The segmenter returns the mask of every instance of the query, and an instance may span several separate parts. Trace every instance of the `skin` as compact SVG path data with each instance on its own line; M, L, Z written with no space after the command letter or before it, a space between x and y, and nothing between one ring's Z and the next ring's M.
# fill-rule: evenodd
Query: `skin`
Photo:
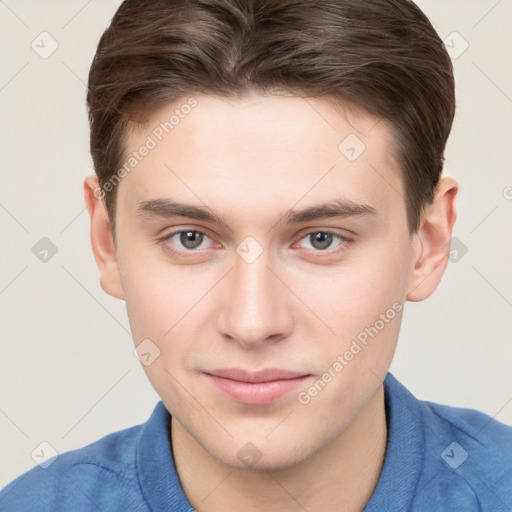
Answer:
M398 312L306 405L298 400L351 345L353 340L395 304L426 300L438 286L447 264L446 253L456 216L457 182L446 176L439 181L433 204L426 207L418 233L408 233L402 175L392 153L393 141L388 124L349 104L339 110L330 99L253 95L237 100L196 94L198 104L118 185L115 245L103 202L94 195L98 180L89 175L84 182L85 200L91 220L91 240L103 291L125 301L135 346L148 337L161 353L144 371L171 414L172 446L179 477L193 507L200 512L227 511L362 510L375 489L385 456L387 433L382 382L391 363L396 347L403 311ZM253 371L274 366L311 375L298 388L264 407L236 402L213 386L203 372L234 367ZM276 223L289 210L301 209L339 197L372 206L378 213L319 219L291 225ZM228 226L187 218L144 218L136 214L140 202L163 197L205 208L222 217ZM127 153L140 148L155 126L166 120L185 99L156 111L143 126L134 126L126 140ZM355 161L349 161L337 147L349 134L355 134L367 147ZM157 240L178 230L198 230L206 234L197 249L176 235L163 242ZM263 252L249 263L236 250L248 235L255 239ZM334 238L322 247L313 236L326 230L353 241ZM253 466L237 455L244 446L254 454Z

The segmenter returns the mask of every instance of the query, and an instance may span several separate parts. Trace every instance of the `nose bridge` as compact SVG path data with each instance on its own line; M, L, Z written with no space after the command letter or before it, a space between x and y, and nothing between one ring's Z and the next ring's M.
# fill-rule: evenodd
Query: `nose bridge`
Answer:
M225 283L224 294L220 313L218 317L218 327L221 333L229 336L245 346L253 345L264 341L272 336L277 337L287 335L291 325L291 316L286 310L288 306L282 284L270 269L271 263L268 251L264 251L253 261L237 254L234 266L229 278Z

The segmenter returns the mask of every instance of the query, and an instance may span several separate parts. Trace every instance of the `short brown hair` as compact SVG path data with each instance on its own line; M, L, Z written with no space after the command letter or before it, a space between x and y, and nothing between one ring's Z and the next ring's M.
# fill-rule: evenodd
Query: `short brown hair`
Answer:
M152 111L183 96L204 93L226 97L243 95L253 91L270 92L283 89L303 97L327 96L343 102L354 103L389 122L396 142L396 156L402 170L409 230L413 233L417 231L425 203L430 203L442 171L445 147L455 112L455 87L451 60L441 40L426 16L411 0L126 0L120 6L99 42L89 75L87 102L89 112L91 154L101 190L124 161L124 141L129 121L143 122ZM114 234L116 186L103 195Z

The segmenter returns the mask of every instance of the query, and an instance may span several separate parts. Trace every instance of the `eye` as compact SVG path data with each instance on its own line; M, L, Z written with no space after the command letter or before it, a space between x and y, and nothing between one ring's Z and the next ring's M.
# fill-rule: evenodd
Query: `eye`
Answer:
M207 235L203 232L195 230L179 230L171 233L165 236L161 240L162 242L171 241L174 245L178 245L179 249L184 248L186 252L192 252L195 250L205 248L201 246ZM179 246L181 243L181 248Z
M158 241L166 245L167 249L174 253L193 253L208 248L207 239L209 239L208 235L202 231L190 229L181 229L173 232L161 237ZM312 231L301 238L297 244L301 247L319 253L328 253L337 252L336 249L343 249L352 241L339 234L328 231ZM301 244L304 240L309 243L309 247ZM332 247L336 239L338 243Z
M332 246L334 240L338 238L339 242L335 247L343 246L347 245L351 241L346 238L338 234L332 232L326 231L315 231L309 233L300 240L305 240L310 242L311 247L304 247L308 249L311 248L316 251L324 252Z

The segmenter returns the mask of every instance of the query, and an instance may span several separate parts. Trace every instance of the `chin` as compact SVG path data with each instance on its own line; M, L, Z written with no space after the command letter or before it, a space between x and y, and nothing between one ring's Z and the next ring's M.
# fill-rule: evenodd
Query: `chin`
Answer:
M243 444L241 448L234 452L232 450L234 446L229 446L229 454L225 450L219 451L217 446L215 451L208 450L210 455L222 463L238 470L259 471L276 471L289 469L303 462L311 456L314 450L312 446L305 446L303 441L298 440L295 446L289 446L276 439L276 443L269 444L268 442L259 444L248 442Z

